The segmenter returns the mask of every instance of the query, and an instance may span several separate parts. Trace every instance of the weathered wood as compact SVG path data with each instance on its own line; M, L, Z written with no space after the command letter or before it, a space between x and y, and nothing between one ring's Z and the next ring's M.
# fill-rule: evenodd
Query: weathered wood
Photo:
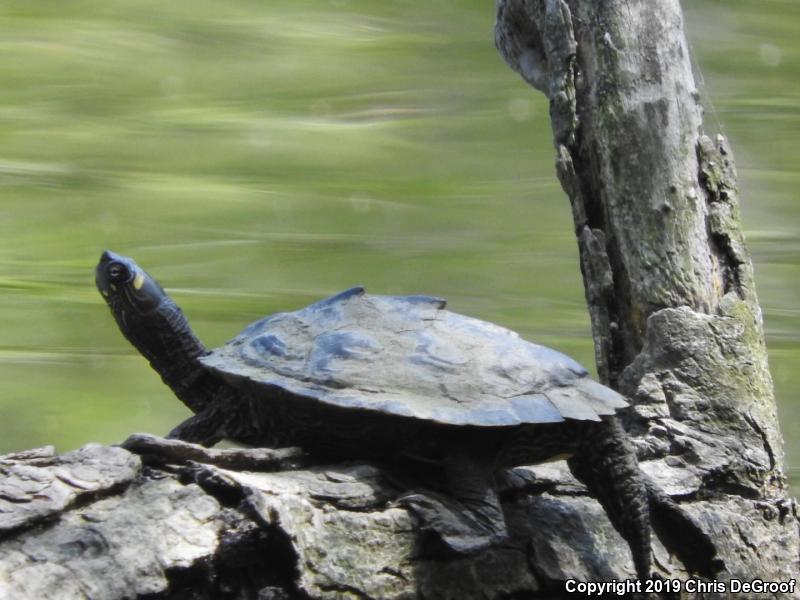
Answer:
M15 525L0 538L0 599L25 599L208 598L443 598L490 597L536 589L540 585L528 570L530 527L547 512L536 505L555 502L548 497L513 499L507 505L511 516L520 526L512 543L472 558L443 559L418 554L418 533L412 516L392 502L400 492L373 465L353 464L271 472L236 471L209 464L223 460L230 465L229 450L209 450L182 442L138 435L123 445L146 451L145 457L161 456L148 467L138 457L119 447L92 446L57 457L50 451L21 453L0 458L0 468L11 475L0 482L4 521ZM618 541L608 549L616 562L627 550L597 504L579 496L571 508L557 503L561 521L577 521L589 515L596 518L592 531ZM263 459L263 449L235 451L242 465L250 466ZM550 542L560 547L570 542L556 538L542 538L536 551L548 554ZM33 519L30 508L49 498L58 498L53 508L41 509ZM185 458L205 454L210 463L198 463ZM598 569L579 570L588 576L599 577Z
M711 139L702 133L702 110L695 85L678 1L498 0L496 44L510 66L549 98L558 175L571 202L601 378L636 401L628 423L637 437L643 469L683 501L685 509L704 518L731 577L782 580L799 573L797 506L786 494L782 448L752 268L741 230L733 156L724 138Z
M0 537L0 599L221 598L500 598L515 594L560 593L567 578L590 581L632 578L634 573L628 549L600 507L570 475L563 463L514 469L505 480L501 497L513 536L508 543L472 557L453 557L424 553L423 535L413 517L395 502L406 484L373 466L363 464L325 465L276 470L275 458L297 460L297 451L279 451L267 458L266 471L242 471L218 466L251 468L264 465L265 449L210 450L182 442L137 434L121 445L144 452L141 459L123 448L92 445L61 456L35 451L0 457L0 469L12 475L0 481L0 496L14 500L3 505L3 518L16 524ZM30 508L52 496L69 499L31 519ZM669 565L672 559L657 540L654 550L658 564ZM55 479L67 492L49 493Z

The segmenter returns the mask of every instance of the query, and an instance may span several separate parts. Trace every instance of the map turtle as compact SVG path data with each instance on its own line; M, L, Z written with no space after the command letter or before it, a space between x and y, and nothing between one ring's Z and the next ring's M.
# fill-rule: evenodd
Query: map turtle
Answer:
M175 427L169 437L210 446L224 438L249 445L270 447L299 446L320 457L405 461L437 470L440 489L406 495L400 500L454 552L470 553L507 539L508 533L495 482L497 471L566 457L571 471L601 503L610 520L629 545L638 577L649 578L651 566L650 504L674 523L691 523L642 475L629 439L613 415L629 404L619 393L593 380L581 365L556 350L526 341L506 328L446 310L444 299L427 296L378 296L355 287L296 311L275 314L254 322L222 347L209 351L192 332L181 309L133 259L105 251L96 269L96 283L122 332L195 415Z

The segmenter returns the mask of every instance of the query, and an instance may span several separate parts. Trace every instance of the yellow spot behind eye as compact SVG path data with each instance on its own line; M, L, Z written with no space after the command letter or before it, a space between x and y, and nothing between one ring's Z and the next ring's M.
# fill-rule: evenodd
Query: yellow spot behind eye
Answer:
M134 288L137 290L141 289L142 286L144 282L144 275L140 272L138 272L135 277L133 283Z
M117 290L117 288L115 284L111 283L110 286L111 290L116 292Z

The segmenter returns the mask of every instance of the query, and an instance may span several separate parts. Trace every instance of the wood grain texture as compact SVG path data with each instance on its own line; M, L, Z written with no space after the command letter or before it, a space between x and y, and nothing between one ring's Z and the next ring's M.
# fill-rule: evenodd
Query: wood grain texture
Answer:
M796 502L786 494L781 440L752 268L742 234L733 155L724 137L708 138L702 130L702 111L692 72L678 0L610 2L571 0L498 0L496 44L510 67L549 98L558 175L571 203L601 379L634 401L627 420L645 470L695 514L703 514L730 576L784 579L799 572Z

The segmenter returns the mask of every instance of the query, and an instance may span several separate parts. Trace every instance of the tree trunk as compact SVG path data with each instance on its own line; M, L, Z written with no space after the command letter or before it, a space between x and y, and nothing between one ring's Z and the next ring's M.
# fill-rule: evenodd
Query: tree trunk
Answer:
M721 580L757 578L789 584L798 571L798 509L785 493L780 439L751 268L741 237L732 157L723 140L705 138L677 1L499 0L496 42L511 66L550 99L558 174L572 204L601 377L635 402L628 418L644 468L710 534L726 567ZM120 447L91 446L59 456L45 447L0 458L0 599L152 599L421 598L441 599L563 597L567 580L620 581L634 576L629 550L598 505L560 463L512 470L500 490L512 540L476 556L452 558L424 554L416 520L393 502L404 489L377 467L361 464L314 466L300 450L216 450L136 435ZM655 540L656 568L665 578L687 578L682 565ZM785 597L800 597L795 586Z
M498 0L496 44L510 66L549 99L558 176L571 202L594 337L598 370L603 380L634 400L628 427L636 436L642 467L712 531L729 578L784 580L799 573L797 505L786 495L782 447L752 267L742 236L733 156L724 138L711 139L702 133L702 110L695 85L678 1Z

